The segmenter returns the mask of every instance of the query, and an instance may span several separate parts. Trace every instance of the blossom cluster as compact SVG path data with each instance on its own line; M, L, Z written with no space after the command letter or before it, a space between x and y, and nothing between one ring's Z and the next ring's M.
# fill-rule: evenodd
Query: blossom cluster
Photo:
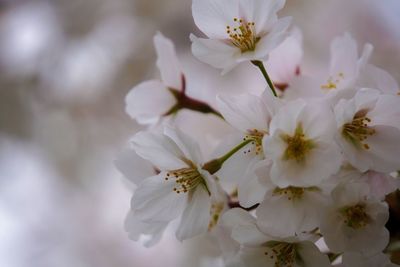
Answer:
M145 235L147 247L156 244L171 221L177 221L176 236L181 241L200 235L209 235L218 240L226 266L323 267L339 264L344 267L370 266L375 267L397 266L383 253L389 242L389 231L384 227L389 217L389 209L384 197L400 187L397 172L400 168L400 85L385 71L368 62L374 47L367 43L360 54L355 41L348 32L332 40L330 60L324 73L304 73L301 67L302 53L301 31L292 25L290 17L278 18L277 12L284 7L285 0L193 0L192 10L195 23L205 36L201 38L191 35L192 53L198 60L222 71L225 76L239 65L247 64L259 68L265 80L265 90L259 93L251 93L252 81L248 81L243 93L224 92L220 94L216 89L208 100L192 97L188 89L201 87L192 84L212 85L198 80L190 81L190 69L184 69L177 57L173 43L159 32L154 36L154 43L158 58L157 66L161 74L160 80L145 81L132 89L126 97L126 112L138 122L149 127L131 138L131 147L122 153L116 161L117 168L136 185L125 227L131 239L138 240ZM184 109L204 115L207 132L207 121L217 119L231 129L206 143L198 144L199 135L183 131L177 117ZM194 73L206 81L207 73Z

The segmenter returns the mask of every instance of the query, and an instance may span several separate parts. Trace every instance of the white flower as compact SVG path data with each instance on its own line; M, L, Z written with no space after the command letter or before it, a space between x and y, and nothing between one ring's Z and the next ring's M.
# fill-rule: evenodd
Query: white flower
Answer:
M257 224L261 230L274 236L285 237L300 235L305 232L310 232L319 227L322 210L326 206L327 198L322 189L318 187L293 187L291 186L286 188L272 187L266 194L260 205L256 210L257 220Z
M400 165L400 144L399 140L400 132L400 98L396 96L379 94L379 91L370 89L361 89L352 100L341 100L334 109L338 128L337 140L342 148L345 156L350 163L361 171L373 170L381 172L389 172L396 171Z
M290 102L280 109L273 118L270 125L270 135L264 137L263 144L263 149L266 156L272 159L271 175L271 179L274 184L282 188L290 186L303 187L308 187L318 185L321 181L325 180L338 171L342 160L342 158L333 138L336 126L332 112L325 101L308 103L301 99L295 101Z
M316 245L312 242L307 240L303 241L293 237L288 239L276 238L260 231L257 226L255 218L245 211L241 209L232 209L224 214L222 218L221 223L231 229L232 238L239 242L242 246L239 254L244 266L253 267L269 267L282 266L305 267L331 267L328 257L320 252Z
M133 88L128 94L125 99L126 105L126 112L134 119L143 124L153 124L157 122L161 116L167 114L170 109L176 104L176 99L169 89L182 90L184 86L183 81L183 76L179 62L177 58L173 43L168 39L164 37L161 33L157 33L154 37L154 43L158 58L157 65L161 73L161 81L153 80L143 82Z
M250 94L245 94L234 96L218 96L217 99L218 106L221 113L227 122L240 131L240 135L236 140L236 145L242 142L249 141L249 144L245 146L234 155L226 161L221 169L217 174L220 178L234 181L238 183L239 202L246 207L256 204L251 198L255 196L263 196L265 192L259 185L257 178L252 171L259 165L259 161L263 160L264 156L262 143L263 137L269 133L269 124L272 118L273 114L277 112L281 104L279 100L272 95L269 91L265 91L261 96L257 96Z
M295 76L300 75L300 66L302 59L303 55L302 38L302 33L299 28L294 28L286 39L276 48L270 53L268 61L266 63L266 67L271 78L277 88L285 90L289 85L292 80Z
M386 203L370 197L370 193L369 186L365 183L360 182L356 183L348 183L340 184L332 193L332 202L330 207L326 209L320 228L322 234L328 247L334 252L355 252L372 253L382 251L386 246L389 240L389 233L385 227L389 215L388 211L388 207Z
M195 23L198 27L209 39L198 38L191 34L192 46L192 52L198 59L215 67L223 69L223 73L228 72L239 63L244 61L261 60L266 60L270 52L282 42L285 37L287 29L292 19L288 18L278 19L276 13L285 5L285 0L193 0L192 11Z
M395 264L391 263L390 258L386 255L382 253L378 253L373 255L364 255L361 253L344 253L343 255L341 267L366 267L364 266L373 267L393 267L400 266Z
M216 182L212 176L206 171L201 168L202 161L199 148L191 139L180 131L165 127L164 134L153 133L149 132L140 132L133 137L132 142L136 153L153 164L160 172L159 174L145 179L138 186L132 199L132 208L134 215L138 217L140 221L151 223L158 222L168 222L181 216L180 224L176 233L178 240L183 240L199 234L207 232L210 223L212 219L210 213L215 213L212 209L212 202L211 197L218 196L219 192Z

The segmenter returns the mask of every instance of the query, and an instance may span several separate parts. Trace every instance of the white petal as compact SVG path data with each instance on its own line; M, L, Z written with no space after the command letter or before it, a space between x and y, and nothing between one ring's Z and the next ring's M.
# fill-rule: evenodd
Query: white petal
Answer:
M126 149L120 153L114 163L117 169L127 178L133 183L137 185L141 182L144 178L152 176L155 174L155 170L151 163L145 160L136 154L132 149Z
M192 51L193 55L201 61L205 63L209 64L213 67L223 69L223 73L226 73L236 66L237 63L236 60L240 54L240 49L237 48L224 43L224 42L218 40L198 38L191 34L190 38L192 42Z
M357 45L354 39L347 32L342 36L336 37L333 41L331 45L331 57L330 74L335 77L340 73L342 73L345 75L345 79L355 77L356 74L358 57Z
M263 200L265 194L268 189L267 185L261 181L260 181L258 176L255 172L255 170L261 168L260 164L261 165L266 165L265 161L261 162L259 160L252 162L248 168L246 173L241 181L238 186L238 196L239 202L243 207L247 208L255 205L259 203ZM267 168L263 167L269 171L269 165ZM268 176L267 172L265 175Z
M254 59L267 59L268 54L277 47L284 41L287 36L287 29L290 25L292 18L290 17L286 17L278 20L270 31L266 36L263 36L257 44L254 53Z
M198 145L191 137L187 135L177 128L165 127L164 132L165 135L172 139L179 148L184 154L185 158L191 160L194 164L199 164L203 163L200 147Z
M218 107L221 113L227 121L229 123L237 129L238 129L245 133L249 130L257 129L258 130L267 131L269 127L268 126L271 119L271 115L268 110L264 103L260 97L254 95L248 94L243 94L235 96L221 95L217 95L217 101Z
M125 99L125 109L126 113L130 115L133 119L137 120L141 124L153 124L157 122L159 118L175 105L176 101L173 95L167 90L166 86L161 83L157 81L152 80L141 83L133 88L127 95Z
M171 178L169 181L164 180L165 176L165 172L161 172L159 175L147 178L139 185L134 194L132 200L132 208L140 220L149 222L162 221L170 221L179 216L182 212L187 203L187 194L178 194L172 190L176 184Z
M200 186L195 191L193 195L183 213L180 224L176 233L176 236L178 240L182 241L197 235L207 232L208 224L210 220L210 214L211 202L210 197L208 193L204 188Z
M140 221L136 215L130 210L125 220L124 225L125 230L129 233L129 238L135 241L139 241L140 237L148 236L147 240L143 242L146 247L151 247L159 242L162 236L164 231L168 224L168 222L154 222L148 223Z
M254 0L250 1L246 0L240 0L240 5L243 16L248 22L255 22L256 34L259 34L269 26L268 24L274 23L277 19L276 12L282 9L285 4L285 0L273 0L269 1L261 0Z
M330 267L331 265L328 256L320 252L320 251L315 244L309 241L305 241L300 243L297 245L297 251L299 255L302 260L302 264L299 263L299 266L316 267Z
M377 88L382 92L386 94L390 94L395 95L399 93L399 85L395 79L386 71L371 64L368 64L362 71L360 79L361 79L360 83L362 87L371 88Z
M174 45L171 40L165 37L161 33L157 33L154 37L154 43L156 50L158 58L157 59L157 65L161 73L161 77L163 82L167 87L176 89L181 91L182 87L182 73L181 69L175 50Z
M173 170L181 168L188 165L180 159L184 158L184 154L174 142L168 137L162 134L153 132L139 132L132 138L131 142L134 149L137 154L143 158L149 161L159 169L162 170Z
M374 109L368 112L368 117L373 121L369 125L373 126L376 125L384 125L393 126L400 129L400 97L391 95L380 95L377 100Z
M212 38L225 39L229 37L226 31L226 27L234 24L233 18L238 18L239 14L239 0L194 0L192 6L192 12L195 23L199 29L209 37Z

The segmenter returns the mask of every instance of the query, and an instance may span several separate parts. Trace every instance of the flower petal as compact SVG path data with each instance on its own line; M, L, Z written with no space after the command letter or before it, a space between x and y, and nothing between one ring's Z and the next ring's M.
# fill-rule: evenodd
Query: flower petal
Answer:
M126 104L125 109L126 113L130 115L133 119L137 120L141 124L153 124L157 122L159 118L175 105L176 101L172 94L167 90L166 86L159 82L154 80L143 82L133 88L127 95L125 99Z
M154 168L149 161L145 160L139 156L131 149L126 149L120 153L114 163L117 169L128 179L133 183L137 185L141 182L144 178L152 176L156 174Z
M179 90L183 89L182 88L182 73L180 65L175 50L174 45L171 40L165 37L159 32L154 36L154 43L156 50L158 58L157 59L157 65L161 73L161 77L163 82L167 87Z
M191 34L190 38L192 42L192 54L196 57L201 61L210 65L216 68L223 69L223 74L228 72L237 65L236 59L240 54L240 49L229 45L223 42L218 40L198 38Z
M173 170L181 168L188 165L180 159L184 158L184 154L174 142L168 137L162 134L154 132L139 132L131 140L133 148L138 155L154 164L158 169L163 170Z
M195 23L199 29L209 37L212 38L222 39L226 39L228 35L226 31L226 27L231 25L234 23L233 19L238 17L239 13L239 0L193 0L192 9L193 16Z
M210 216L211 200L209 195L206 189L200 186L195 191L193 195L183 213L180 224L176 233L176 236L178 240L182 241L197 235L207 232L208 225L210 220Z
M151 222L170 221L179 216L182 212L187 203L187 194L178 194L172 190L176 184L171 178L169 181L164 180L166 172L161 172L159 175L147 178L140 184L138 186L132 198L132 209L141 221Z

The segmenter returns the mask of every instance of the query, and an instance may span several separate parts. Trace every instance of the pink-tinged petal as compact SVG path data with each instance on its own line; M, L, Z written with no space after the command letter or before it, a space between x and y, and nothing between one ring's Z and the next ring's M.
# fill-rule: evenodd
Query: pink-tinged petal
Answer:
M188 165L181 160L184 156L184 154L174 142L168 137L160 133L152 132L139 132L131 140L133 148L138 155L145 159L149 161L154 165L160 170L173 170L182 168Z
M176 185L175 181L170 180L166 181L165 178L165 172L161 172L159 175L147 178L140 184L138 186L132 198L132 208L135 214L141 221L150 222L164 222L170 221L176 218L180 215L187 204L188 198L187 194L179 194L173 191L173 189Z
M400 180L388 174L376 172L374 171L369 171L363 175L362 178L365 179L370 186L371 190L371 195L376 198L379 199L383 200L387 194L388 194L395 191L395 190L400 188Z
M284 84L289 84L292 79L296 76L303 57L302 38L302 34L299 28L295 28L292 32L278 47L271 51L268 61L266 63L266 67L271 78L274 82Z
M347 32L343 36L339 36L334 39L331 45L331 55L330 74L335 78L339 73L343 73L345 81L349 78L355 77L357 68L358 54L357 45L355 40Z
M400 129L394 127L388 126L378 126L374 127L377 133L367 138L366 142L370 148L366 152L366 153L370 159L370 169L373 170L383 172L392 172L398 170L400 163L400 144L399 140L400 134ZM357 166L356 162L352 163Z
M226 39L229 37L226 31L228 26L232 26L234 22L233 18L238 18L239 14L239 0L194 0L192 6L192 12L195 23L199 29L209 37L219 39Z
M277 47L284 41L287 36L287 30L291 23L292 19L291 17L285 17L278 20L269 31L265 36L261 37L260 41L257 44L254 53L255 60L256 59L266 60L270 52Z
M227 121L229 123L237 129L245 133L249 130L253 130L256 129L260 131L268 131L269 123L271 119L271 115L268 110L266 106L260 97L255 95L247 94L243 94L235 96L221 95L217 95L217 102L219 109L221 113Z
M198 38L191 34L190 38L192 42L192 51L193 55L201 61L210 65L216 68L223 69L223 74L228 72L237 65L236 58L240 57L240 49L229 45L223 42L218 40Z
M368 62L372 54L374 48L373 47L371 44L367 43L368 44L365 44L361 55L357 63L357 75L361 75L360 74L368 64Z
M176 233L176 236L178 240L182 241L203 233L207 232L209 221L210 223L210 218L211 200L209 195L206 189L200 186L195 191L183 213L180 224Z
M400 96L386 95L380 95L375 105L374 109L369 112L367 116L371 119L370 126L377 125L386 125L395 127L400 129Z
M153 124L157 122L163 114L164 114L169 110L175 105L176 101L173 95L167 90L166 86L161 83L157 81L152 80L141 83L133 88L127 95L125 99L126 104L125 109L126 113L130 115L133 119L137 120L141 124Z
M371 88L375 88L379 89L382 93L395 95L400 92L400 87L396 80L386 71L371 64L367 64L369 65L365 66L360 75L361 75L359 84L360 83L362 87Z
M145 160L138 155L131 149L126 149L120 153L114 163L117 169L129 180L136 185L140 183L144 178L152 176L156 174L156 172L153 166L149 161Z
M259 34L267 28L268 28L269 24L273 23L278 19L276 14L279 10L283 8L285 4L285 0L272 0L268 1L262 0L254 0L250 1L246 0L240 0L240 10L244 19L245 19L249 22L254 22L255 24L256 34Z
M164 128L164 134L173 140L174 142L184 154L185 158L191 160L193 163L198 164L202 164L203 162L200 148L196 142L189 136L184 133L180 130L176 128L172 128L168 126Z
M167 87L176 89L181 91L182 87L182 73L179 61L176 54L174 45L171 40L165 37L161 33L157 33L154 37L154 43L156 50L158 58L157 59L157 65L159 69L161 74L161 78L163 82Z
M148 223L140 221L138 217L130 210L124 222L124 227L127 232L130 239L135 241L139 241L139 239L145 239L143 244L147 247L151 247L155 245L159 242L162 237L164 231L168 224L168 222L152 222Z

